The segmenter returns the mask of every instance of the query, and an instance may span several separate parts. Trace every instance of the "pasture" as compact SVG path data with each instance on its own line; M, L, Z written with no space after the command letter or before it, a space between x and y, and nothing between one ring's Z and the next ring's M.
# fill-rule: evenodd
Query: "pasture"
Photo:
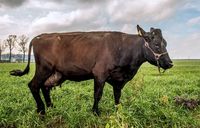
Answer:
M91 110L93 103L93 82L92 80L80 82L65 81L61 87L57 87L51 91L51 95L55 108L51 108L47 109L45 118L41 118L37 115L36 110L35 102L27 85L33 76L34 72L34 64L31 64L31 71L29 74L22 77L14 77L9 75L9 71L15 69L24 69L26 64L20 63L0 63L0 127L6 127L13 128L17 127L22 128L44 127L51 128L67 128L82 127L95 128L93 127L107 128L150 127L154 128L157 127L200 127L200 107L191 110L181 105L175 104L174 97L179 96L190 99L200 99L200 60L174 60L174 67L163 74L159 76L157 68L147 63L143 64L134 78L122 89L121 105L114 106L113 91L111 86L107 84L105 86L103 96L100 102L99 107L102 115L99 117L94 116Z

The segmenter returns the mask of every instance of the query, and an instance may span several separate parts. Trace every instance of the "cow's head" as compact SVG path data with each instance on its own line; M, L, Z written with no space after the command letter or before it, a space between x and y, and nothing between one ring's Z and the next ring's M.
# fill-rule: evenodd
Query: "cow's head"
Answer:
M160 29L158 29L150 28L150 32L146 32L138 25L137 24L137 29L139 34L144 40L145 44L144 45L144 55L148 62L156 66L160 67L164 69L168 69L172 67L173 65L171 60L169 56L166 48L167 44L166 40L162 37L162 33Z

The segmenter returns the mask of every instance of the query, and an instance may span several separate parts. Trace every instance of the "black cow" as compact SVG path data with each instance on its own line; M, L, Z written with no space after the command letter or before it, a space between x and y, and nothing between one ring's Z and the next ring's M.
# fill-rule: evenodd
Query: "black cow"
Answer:
M29 47L28 62L27 66L24 71L16 70L11 71L10 74L16 76L22 76L28 73L29 71L31 48L33 47L36 65L36 71L34 76L28 85L37 104L37 112L41 114L45 114L45 106L39 94L40 88L44 96L47 107L53 106L50 97L50 87L61 84L65 80L81 81L90 79L94 79L94 99L93 112L99 115L98 104L102 96L104 86L106 81L113 86L115 105L120 103L121 90L127 82L131 80L137 72L140 66L147 61L154 65L167 70L173 66L166 49L166 42L163 37L160 29L151 28L150 32L146 32L137 24L139 35L128 34L119 32L82 32L60 33L42 34L32 39Z

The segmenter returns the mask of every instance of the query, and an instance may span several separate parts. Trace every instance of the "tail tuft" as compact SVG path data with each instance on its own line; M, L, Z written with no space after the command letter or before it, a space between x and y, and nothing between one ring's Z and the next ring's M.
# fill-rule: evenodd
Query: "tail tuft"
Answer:
M25 73L22 71L18 69L16 70L14 70L10 71L10 75L15 76L23 76Z
M24 71L18 70L20 69L10 71L10 75L17 76L22 76L26 74L28 74L29 70L29 64L28 64Z
M18 70L14 70L10 71L10 75L17 76L22 76L23 75L23 71L16 69Z

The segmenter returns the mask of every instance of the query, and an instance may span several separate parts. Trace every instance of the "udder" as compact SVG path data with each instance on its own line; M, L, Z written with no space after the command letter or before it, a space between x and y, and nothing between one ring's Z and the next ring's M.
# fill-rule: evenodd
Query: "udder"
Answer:
M56 71L55 70L55 73L54 73L45 81L44 85L47 87L51 87L59 85L61 80L62 80L62 76L63 78L62 74Z

